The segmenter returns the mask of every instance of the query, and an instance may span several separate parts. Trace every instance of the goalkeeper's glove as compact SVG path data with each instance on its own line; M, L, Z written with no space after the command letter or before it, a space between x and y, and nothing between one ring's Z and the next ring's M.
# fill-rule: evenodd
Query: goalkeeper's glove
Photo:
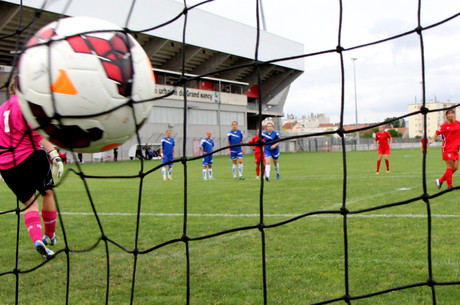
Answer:
M53 150L48 153L50 158L52 162L52 167L53 165L52 171L53 175L58 176L56 177L60 178L64 170L64 165L61 158L56 150Z

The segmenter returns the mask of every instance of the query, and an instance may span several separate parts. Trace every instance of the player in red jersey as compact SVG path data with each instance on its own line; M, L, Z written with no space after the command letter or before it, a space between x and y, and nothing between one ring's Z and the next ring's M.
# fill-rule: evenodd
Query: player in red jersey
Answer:
M455 112L452 108L446 111L446 117L447 121L442 124L436 132L428 144L433 143L436 138L440 135L442 135L443 142L442 147L442 153L443 159L446 163L447 168L445 173L440 179L436 179L436 182L438 189L441 189L442 183L447 180L447 187L450 188L452 187L452 177L454 172L458 169L459 161L460 130L460 122L455 119Z
M265 165L265 160L263 151L263 147L254 145L255 146L250 146L253 151L255 151L255 155L256 171L257 176L256 179L259 179L260 175L260 168L261 160ZM259 139L259 129L257 129L257 135L252 138L248 143L250 143L257 144L257 143ZM262 170L262 175L264 174L264 170ZM264 158L263 159L263 160L260 159Z
M391 134L387 131L384 131L384 130L383 126L379 126L379 132L376 133L374 145L374 149L378 148L377 147L377 141L379 144L378 151L379 155L377 163L377 169L376 174L379 174L379 170L381 162L382 155L386 156L385 157L386 169L387 167L386 173L390 173L388 155L391 154L392 138ZM389 138L389 143L388 141Z

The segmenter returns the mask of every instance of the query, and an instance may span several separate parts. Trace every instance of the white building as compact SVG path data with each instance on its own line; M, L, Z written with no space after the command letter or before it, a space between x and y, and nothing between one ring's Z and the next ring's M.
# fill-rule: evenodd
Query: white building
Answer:
M427 135L430 139L434 135L439 126L446 121L445 114L445 110L441 111L438 111L427 113ZM416 115L413 115L408 118L409 138L413 138L418 137L423 137L424 127L424 117L421 113ZM441 102L436 100L434 101L427 101L425 105L429 110L440 109L448 108L456 105L456 103L448 102ZM421 103L417 103L413 104L408 104L408 113L419 111L422 105ZM457 118L459 114L458 108L455 108Z

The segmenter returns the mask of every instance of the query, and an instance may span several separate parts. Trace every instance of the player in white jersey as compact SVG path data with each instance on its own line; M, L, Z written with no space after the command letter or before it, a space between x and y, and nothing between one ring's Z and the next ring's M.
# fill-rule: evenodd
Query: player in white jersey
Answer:
M207 154L212 152L214 147L214 142L212 138L212 131L207 131L206 138L203 138L199 144L199 148L202 154ZM207 178L207 174L208 174L209 180L214 180L212 172L213 157L212 153L211 155L205 156L202 159L202 163L203 167L202 172L203 176L203 180L208 180Z
M270 181L270 176L271 162L272 158L275 166L277 179L280 179L278 158L279 158L279 142L275 143L271 143L265 146L264 152L265 158L265 175L266 181ZM267 130L262 133L262 136L265 142L269 142L281 139L280 138L279 134L273 130L274 126L272 122L267 122Z

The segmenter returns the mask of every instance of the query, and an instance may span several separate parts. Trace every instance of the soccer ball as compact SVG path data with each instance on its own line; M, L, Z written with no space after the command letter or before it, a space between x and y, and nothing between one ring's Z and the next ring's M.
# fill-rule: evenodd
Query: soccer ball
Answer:
M147 118L152 107L151 101L154 97L155 85L153 71L148 57L138 42L116 25L101 19L90 17L67 17L51 23L42 28L27 42L26 47L19 59L18 68L18 88L17 93L23 115L30 125L56 146L78 152L98 152L110 150L122 144L131 138Z

